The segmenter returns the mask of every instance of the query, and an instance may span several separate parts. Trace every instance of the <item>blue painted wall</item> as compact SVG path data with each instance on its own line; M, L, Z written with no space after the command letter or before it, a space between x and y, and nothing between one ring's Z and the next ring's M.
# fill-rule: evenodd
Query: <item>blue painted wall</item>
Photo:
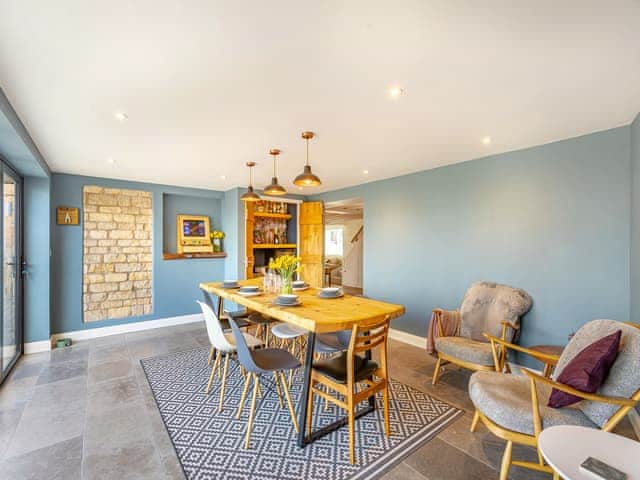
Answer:
M359 197L364 200L364 288L366 295L406 305L407 315L395 322L394 327L424 337L429 314L434 307L457 308L466 289L475 280L491 280L525 288L534 298L534 307L524 320L521 341L525 346L540 343L566 344L567 335L589 320L601 317L628 320L630 307L629 275L630 271L630 136L628 126L567 140L318 195L312 199L335 200Z
M128 188L148 191L153 193L153 297L154 313L150 315L98 322L84 323L82 317L82 226L59 226L52 222L52 282L51 287L52 309L51 334L174 316L198 312L194 299L202 297L197 286L202 281L221 280L224 276L224 259L199 259L166 261L162 259L163 238L163 195L169 194L186 197L194 197L196 202L204 207L209 205L214 216L220 216L223 193L205 190L61 174L54 174L52 178L52 213L56 206L62 205L82 207L82 190L84 185L96 185L115 188ZM185 199L177 198L175 203L170 202L171 208L178 208ZM175 230L175 216L172 223Z
M631 318L634 322L640 322L640 114L638 114L629 129L630 139L631 171L632 190L631 197L631 242L630 246L631 252L630 290L631 304L630 310Z
M24 282L23 292L24 296L24 343L47 340L50 336L50 252L50 179L46 177L29 177L24 177L23 188L24 213L23 234L24 238L23 245L25 258L28 264L27 269L27 274L23 276Z
M163 248L165 252L177 252L177 247L176 243L177 233L176 219L178 214L205 215L209 216L212 230L217 229L221 229L222 223L222 200L218 198L180 194L166 193L163 196Z

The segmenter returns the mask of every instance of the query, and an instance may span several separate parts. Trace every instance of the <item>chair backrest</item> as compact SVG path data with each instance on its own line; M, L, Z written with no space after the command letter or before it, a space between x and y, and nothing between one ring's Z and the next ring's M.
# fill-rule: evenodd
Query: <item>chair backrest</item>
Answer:
M197 301L201 308L205 321L207 331L211 345L216 349L226 352L233 351L235 347L229 343L225 336L221 325L213 309L205 303Z
M382 365L387 365L387 345L390 317L386 316L383 320L380 319L364 322L354 325L351 331L351 336L347 353L348 376L353 376L353 371L355 355L363 353L379 348L380 350L380 357Z
M571 339L565 348L556 366L553 377L557 378L569 362L579 353L589 345L603 337L612 334L618 330L622 331L620 343L621 348L616 359L603 383L597 393L607 396L630 398L640 389L640 328L613 320L600 319L591 321L581 327ZM619 407L613 405L590 401L581 401L576 406L592 421L602 427Z
M201 292L202 292L205 304L209 306L214 313L215 313L216 309L215 305L210 293L207 291L201 288Z
M460 310L461 320L461 329L460 336L479 341L487 341L483 334L487 333L494 336L499 337L502 331L502 322L507 321L519 326L520 318L531 308L532 299L524 290L505 285L485 281L473 283L464 296ZM507 341L513 341L515 333L510 327L507 332Z
M244 336L238 325L234 319L230 318L229 321L234 337L236 344L236 352L238 361L247 371L256 373L262 371L255 363L253 359L253 354L247 344Z

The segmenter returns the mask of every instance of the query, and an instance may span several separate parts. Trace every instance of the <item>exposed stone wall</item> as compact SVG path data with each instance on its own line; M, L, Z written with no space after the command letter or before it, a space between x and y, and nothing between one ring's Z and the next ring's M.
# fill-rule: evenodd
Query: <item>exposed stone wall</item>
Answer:
M86 322L135 316L152 313L152 197L150 192L124 189L117 189L94 186L85 186L83 192L84 243L83 250L83 315Z

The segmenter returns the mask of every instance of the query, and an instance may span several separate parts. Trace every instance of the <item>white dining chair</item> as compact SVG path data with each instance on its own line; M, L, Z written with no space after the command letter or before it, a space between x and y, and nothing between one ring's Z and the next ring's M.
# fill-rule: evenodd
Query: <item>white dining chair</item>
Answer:
M279 340L279 342L276 341L276 347L288 349L288 351L298 359L302 358L304 351L306 336L309 332L303 328L283 322L272 326L271 329L271 336ZM293 370L289 370L289 385L291 385L293 374Z
M225 333L218 318L211 307L203 302L197 301L202 311L204 318L209 339L211 346L215 351L215 358L208 383L206 389L206 393L209 393L217 371L221 369L221 383L219 404L218 411L223 411L224 398L228 369L229 360L236 352L236 344L234 336L231 332ZM243 334L246 342L250 349L255 349L264 346L261 340L245 332ZM221 365L224 359L224 367Z

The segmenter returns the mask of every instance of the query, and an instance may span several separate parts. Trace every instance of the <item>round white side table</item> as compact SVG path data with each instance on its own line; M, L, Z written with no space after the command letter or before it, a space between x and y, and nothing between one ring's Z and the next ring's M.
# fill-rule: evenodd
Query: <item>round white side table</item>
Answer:
M538 441L539 448L545 460L563 478L567 480L594 480L598 478L580 468L581 463L589 457L597 459L627 474L627 480L640 480L640 443L631 439L596 429L576 426L555 426L544 430L540 435Z

